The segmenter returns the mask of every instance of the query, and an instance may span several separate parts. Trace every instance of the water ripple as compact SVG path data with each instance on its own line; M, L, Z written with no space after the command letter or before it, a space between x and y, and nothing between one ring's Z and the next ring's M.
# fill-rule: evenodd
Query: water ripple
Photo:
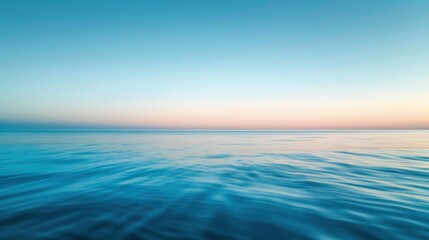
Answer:
M429 235L429 135L427 131L309 132L162 132L60 132L0 133L0 239L382 239L426 239Z

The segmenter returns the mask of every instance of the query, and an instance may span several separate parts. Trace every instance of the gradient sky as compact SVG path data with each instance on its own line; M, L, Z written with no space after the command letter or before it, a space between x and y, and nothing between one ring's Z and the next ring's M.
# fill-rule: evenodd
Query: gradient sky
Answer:
M86 124L165 128L254 128L269 129L292 128L429 128L429 1L383 0L335 1L173 0L130 1L46 0L32 1L0 0L0 122Z

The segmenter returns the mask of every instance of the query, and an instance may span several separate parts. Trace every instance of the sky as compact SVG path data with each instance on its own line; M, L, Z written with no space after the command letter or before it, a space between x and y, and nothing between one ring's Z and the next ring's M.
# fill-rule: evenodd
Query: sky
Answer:
M240 0L147 0L135 1L41 0L37 1L0 0L0 124L45 124L152 128L207 129L402 129L429 128L429 1L423 0L296 1Z

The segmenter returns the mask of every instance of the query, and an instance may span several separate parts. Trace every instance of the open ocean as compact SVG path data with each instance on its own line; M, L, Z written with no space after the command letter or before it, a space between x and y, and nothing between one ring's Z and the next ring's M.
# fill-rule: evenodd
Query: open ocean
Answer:
M0 132L0 239L215 239L256 239L260 240L281 239L429 239L429 131L121 131L53 131L49 132Z

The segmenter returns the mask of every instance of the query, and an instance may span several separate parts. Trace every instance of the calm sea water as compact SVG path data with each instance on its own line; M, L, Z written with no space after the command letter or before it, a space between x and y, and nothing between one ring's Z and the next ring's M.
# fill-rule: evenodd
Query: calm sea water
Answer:
M0 132L0 239L264 239L429 239L429 131L291 131L285 132Z

